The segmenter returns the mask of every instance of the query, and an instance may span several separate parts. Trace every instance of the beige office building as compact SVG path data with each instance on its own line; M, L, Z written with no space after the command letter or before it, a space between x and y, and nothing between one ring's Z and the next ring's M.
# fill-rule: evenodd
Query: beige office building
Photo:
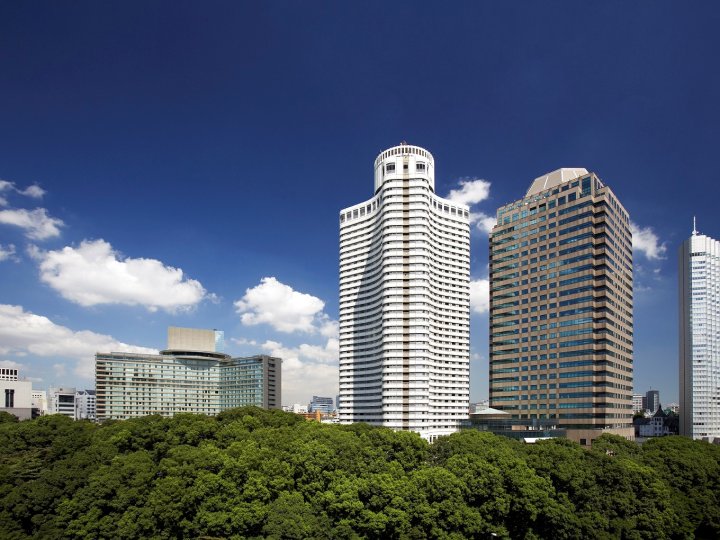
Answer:
M557 419L559 427L567 430L568 437L587 446L604 431L633 438L633 300L632 239L628 214L610 189L595 174L583 169L560 169L536 179L522 199L502 207L497 212L497 223L490 236L490 407L508 412L518 419Z

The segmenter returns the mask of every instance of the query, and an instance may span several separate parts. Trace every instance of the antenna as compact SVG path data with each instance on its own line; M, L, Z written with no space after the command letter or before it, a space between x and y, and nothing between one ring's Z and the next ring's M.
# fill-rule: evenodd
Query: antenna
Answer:
M693 229L692 234L693 236L697 235L696 222L696 218L697 217L693 216Z

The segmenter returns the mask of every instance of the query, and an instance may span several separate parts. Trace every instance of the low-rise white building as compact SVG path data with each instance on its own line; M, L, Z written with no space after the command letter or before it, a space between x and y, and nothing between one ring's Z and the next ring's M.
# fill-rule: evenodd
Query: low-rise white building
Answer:
M78 390L75 394L75 419L80 420L85 419L92 420L96 420L96 394L95 390L88 389L86 390Z
M71 418L75 419L75 400L76 388L72 387L60 387L52 388L49 389L48 404L48 414L62 414Z
M32 390L31 394L32 406L37 412L36 414L40 416L44 415L48 413L48 405L47 392L44 390Z
M0 380L0 411L4 411L14 415L21 420L31 419L32 415L32 383L29 381L23 381L17 380L17 374L14 380Z
M308 405L294 404L292 405L287 405L282 407L283 411L288 412L292 412L296 414L308 414Z

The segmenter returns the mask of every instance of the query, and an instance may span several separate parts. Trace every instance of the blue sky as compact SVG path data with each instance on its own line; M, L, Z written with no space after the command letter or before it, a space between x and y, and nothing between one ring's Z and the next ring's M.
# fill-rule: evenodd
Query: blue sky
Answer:
M498 206L522 197L533 178L560 167L584 167L597 173L615 191L641 232L636 251L635 390L660 389L663 404L677 399L677 333L676 252L697 214L700 231L720 238L716 206L720 193L716 163L719 119L720 74L717 69L719 10L714 3L616 2L582 5L572 2L456 2L451 7L431 2L7 2L0 5L0 180L0 363L18 366L40 389L58 383L92 388L92 365L95 349L163 349L168 325L224 329L231 354L276 353L286 357L284 403L305 402L314 394L335 394L337 383L338 210L371 197L373 160L379 152L404 140L427 148L435 155L437 193L461 195L477 215L493 215ZM483 307L482 280L487 277L487 220L479 219L472 235L473 300L471 398L487 397L487 317Z

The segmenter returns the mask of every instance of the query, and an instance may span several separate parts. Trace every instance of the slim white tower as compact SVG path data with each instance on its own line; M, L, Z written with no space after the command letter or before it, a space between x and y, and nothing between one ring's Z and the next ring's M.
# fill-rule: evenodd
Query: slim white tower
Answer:
M428 440L457 430L460 421L469 415L469 208L438 197L434 191L434 159L427 150L402 143L381 153L375 161L375 192L371 199L340 211L340 421L344 423L361 422L417 432Z
M720 438L720 242L697 232L694 225L692 236L681 245L679 256L679 328L680 332L679 347L680 370L679 377L680 412L680 434L697 439L706 439L711 442L716 438Z

